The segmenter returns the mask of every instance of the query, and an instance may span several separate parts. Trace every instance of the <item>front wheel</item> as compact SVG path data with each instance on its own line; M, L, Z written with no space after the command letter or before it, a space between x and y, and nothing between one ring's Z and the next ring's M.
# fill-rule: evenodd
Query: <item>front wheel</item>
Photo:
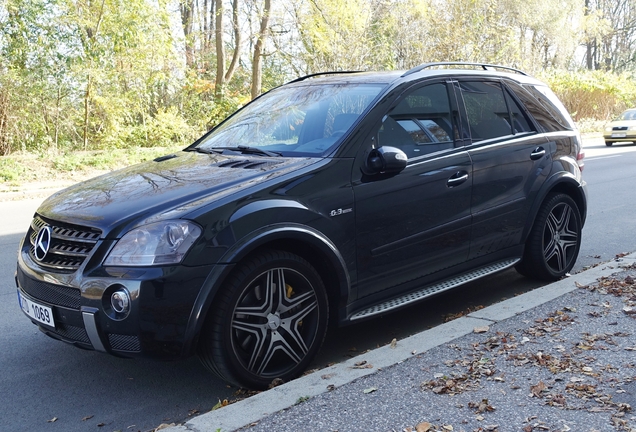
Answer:
M578 207L572 198L566 194L558 193L547 197L536 217L533 227L527 240L523 258L516 268L523 275L538 279L553 281L562 277L571 270L575 263L580 249L582 224Z
M200 339L199 355L204 365L221 378L236 385L253 389L265 389L276 378L288 381L296 377L306 369L322 344L326 331L328 319L328 305L326 293L322 280L311 264L299 256L283 251L264 251L240 265L222 288L209 313Z
M613 145L613 142L605 141L605 145L609 147Z

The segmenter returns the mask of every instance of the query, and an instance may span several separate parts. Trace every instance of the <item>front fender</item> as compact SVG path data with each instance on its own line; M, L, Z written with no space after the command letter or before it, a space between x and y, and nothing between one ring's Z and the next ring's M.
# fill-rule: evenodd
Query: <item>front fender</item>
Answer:
M185 355L192 353L196 346L196 339L201 330L216 295L231 272L241 260L256 250L283 241L292 241L303 244L312 249L312 253L318 253L327 262L330 269L334 272L338 285L332 293L338 297L339 315L344 308L344 304L348 298L351 284L345 260L336 246L326 235L315 229L301 224L280 223L270 225L254 231L249 235L242 238L229 248L220 261L213 269L201 288L191 312L186 332L184 351Z

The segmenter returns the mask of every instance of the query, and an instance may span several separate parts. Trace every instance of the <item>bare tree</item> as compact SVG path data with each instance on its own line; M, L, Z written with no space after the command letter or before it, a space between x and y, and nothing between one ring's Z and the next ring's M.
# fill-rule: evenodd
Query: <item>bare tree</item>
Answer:
M232 0L232 24L234 40L234 49L231 61L227 71L225 71L225 47L223 21L224 9L222 0L215 0L216 5L215 28L215 40L217 65L216 70L215 93L215 97L218 101L222 99L225 91L225 86L232 78L238 66L240 55L242 39L239 24L239 0Z
M264 5L261 18L259 31L253 53L252 72L251 95L252 99L256 98L262 91L262 62L264 45L268 35L268 30L271 6L271 0L264 0Z
M190 68L195 65L195 43L193 31L194 23L194 14L195 0L181 0L179 7L182 25L184 33L185 39L186 65Z

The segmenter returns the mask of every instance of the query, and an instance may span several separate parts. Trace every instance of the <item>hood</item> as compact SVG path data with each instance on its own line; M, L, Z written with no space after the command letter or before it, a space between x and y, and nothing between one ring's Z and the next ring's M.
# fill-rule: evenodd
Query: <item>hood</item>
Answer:
M636 120L614 120L607 125L607 127L632 127L636 126Z
M75 185L58 192L45 200L38 210L40 215L57 221L100 228L106 236L115 228L126 222L136 221L228 189L238 191L314 163L316 158L270 158L248 155L222 155L191 152L180 152L174 155L167 156L109 173Z

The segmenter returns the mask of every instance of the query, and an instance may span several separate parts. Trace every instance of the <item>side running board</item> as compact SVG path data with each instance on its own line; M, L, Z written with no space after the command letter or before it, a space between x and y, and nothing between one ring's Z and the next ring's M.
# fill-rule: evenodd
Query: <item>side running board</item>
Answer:
M354 321L360 319L383 313L415 302L431 296L484 277L511 267L521 260L518 259L511 259L502 261L456 276L450 278L403 295L372 306L361 311L357 312L350 317L350 321Z

